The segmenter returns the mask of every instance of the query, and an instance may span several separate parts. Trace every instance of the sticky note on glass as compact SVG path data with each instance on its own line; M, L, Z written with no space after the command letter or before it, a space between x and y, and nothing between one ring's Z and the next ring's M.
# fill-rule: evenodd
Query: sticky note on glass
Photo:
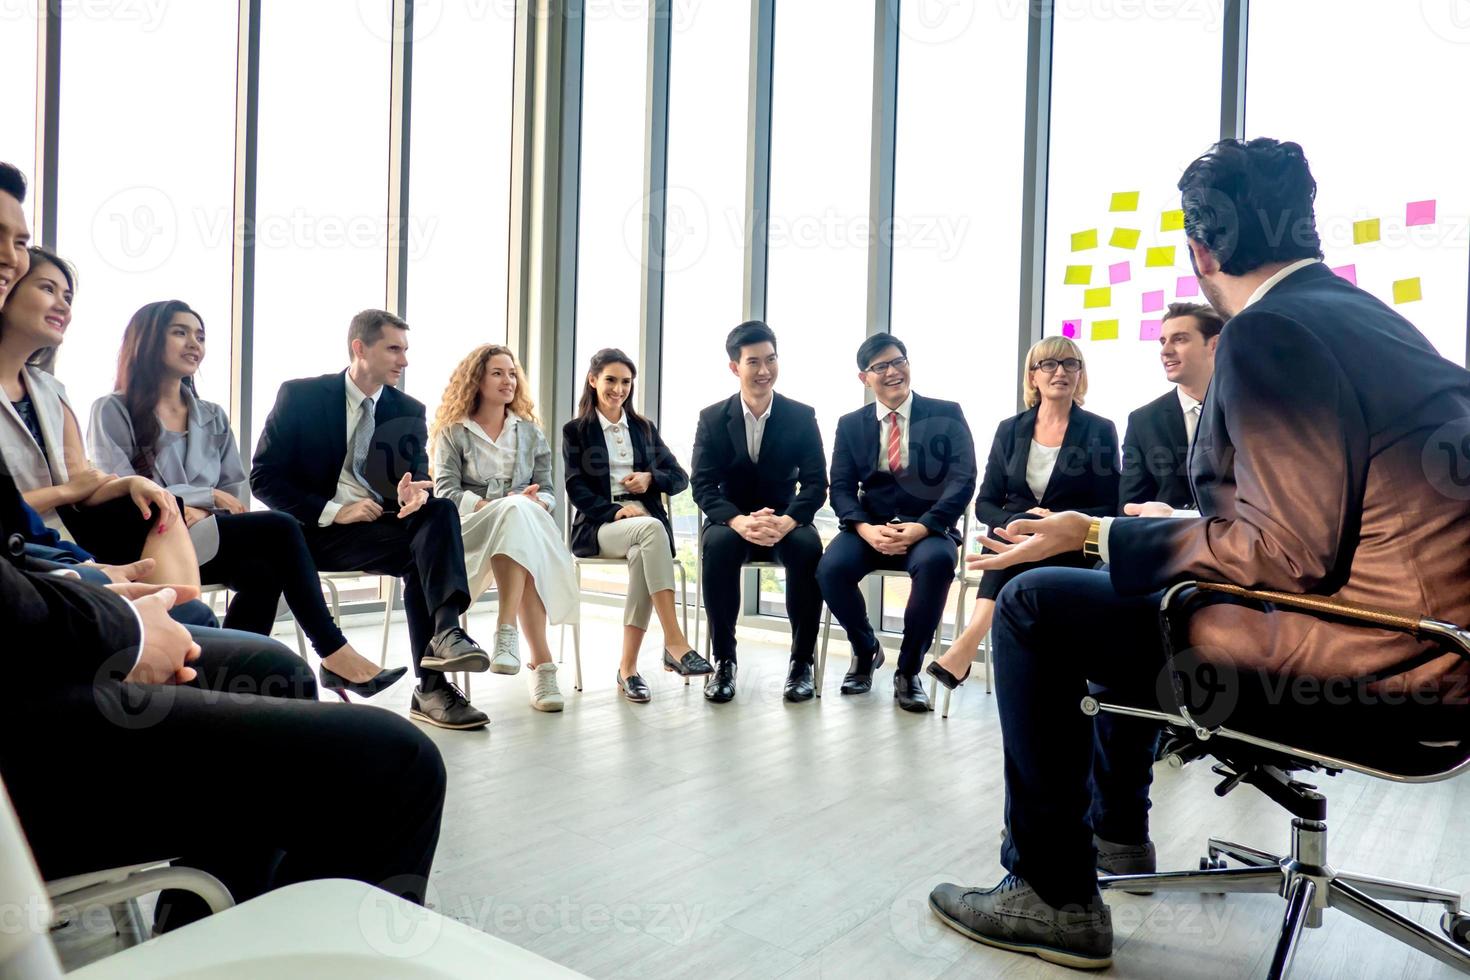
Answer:
M1375 218L1357 221L1353 222L1353 238L1354 244L1362 244L1380 241L1380 219Z
M1155 291L1150 291L1142 293L1142 312L1154 312L1163 310L1165 303L1165 293L1162 289Z
M1074 339L1080 338L1081 332L1081 320L1064 320L1062 327L1062 335L1067 338Z
M1426 200L1424 201L1412 202L1407 205L1405 223L1409 226L1434 224L1436 217L1436 200Z
M1139 229L1116 228L1112 231L1109 241L1110 246L1119 248L1132 249L1137 247L1141 233Z
M1096 248L1098 244L1098 232L1096 228L1071 234L1071 251L1078 251Z
M1119 321L1115 319L1092 321L1090 339L1094 341L1117 340L1119 335Z
M1421 281L1419 277L1393 281L1393 297L1395 305L1422 300Z
M1109 212L1129 212L1138 210L1139 191L1126 191L1124 192L1114 192L1111 196Z
M1084 308L1103 308L1111 305L1111 287L1105 286L1101 287L1090 288L1084 291Z
M1184 213L1182 209L1162 211L1160 226L1160 231L1172 231L1184 229Z
M1354 263L1332 268L1333 273L1357 286L1356 268Z
M1157 319L1146 319L1141 321L1140 340L1145 341L1155 341L1159 339L1161 334L1162 321Z
M1126 261L1109 265L1109 280L1111 284L1117 284L1127 282L1131 279L1131 267L1130 263Z
M1172 267L1175 263L1176 246L1159 246L1151 247L1146 250L1146 267Z
M1177 278L1175 293L1176 297L1191 297L1199 295L1198 280L1193 276L1182 276Z
M1067 265L1063 284L1070 285L1090 285L1092 267L1088 265Z

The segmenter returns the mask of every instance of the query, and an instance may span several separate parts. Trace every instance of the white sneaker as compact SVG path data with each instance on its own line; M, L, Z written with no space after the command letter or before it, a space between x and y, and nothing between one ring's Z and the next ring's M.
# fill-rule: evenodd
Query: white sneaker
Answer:
M553 661L537 665L532 671L531 705L537 710L551 712L563 711L564 706L564 698L558 688L556 680L557 666Z
M510 624L498 626L495 638L494 652L491 658L489 668L490 672L501 674L517 674L522 666L518 654L519 633L515 626Z

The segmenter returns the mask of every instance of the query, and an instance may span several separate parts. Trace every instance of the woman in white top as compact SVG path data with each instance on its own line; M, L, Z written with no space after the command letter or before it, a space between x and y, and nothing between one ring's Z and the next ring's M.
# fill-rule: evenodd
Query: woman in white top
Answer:
M554 507L551 448L538 425L521 369L509 347L483 344L458 364L442 397L431 431L432 468L436 495L453 501L459 509L470 595L479 596L493 580L499 595L498 626L490 671L512 674L520 670L517 617L531 650L532 685L531 704L540 711L561 711L564 705L547 641L547 625L578 622L579 600L573 563L551 512Z
M1054 336L1042 340L1029 351L1022 378L1026 410L998 425L975 506L976 517L994 531L1016 520L1068 510L1109 517L1117 514L1119 486L1119 445L1114 423L1081 408L1089 384L1081 348L1069 338ZM964 681L982 640L989 631L997 597L1004 585L1022 571L1045 565L1092 567L1094 560L1075 553L983 574L970 622L943 656L932 662L926 671L952 690Z

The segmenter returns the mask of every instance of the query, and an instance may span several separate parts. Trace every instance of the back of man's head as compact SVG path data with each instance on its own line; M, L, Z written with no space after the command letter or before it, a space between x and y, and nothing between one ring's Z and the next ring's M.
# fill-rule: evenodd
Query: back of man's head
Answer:
M19 203L24 203L27 191L27 182L23 173L13 165L0 160L0 191L14 197Z
M1207 247L1227 275L1240 276L1269 264L1324 257L1313 214L1316 185L1301 147L1295 143L1259 138L1248 141L1224 139L1189 165L1177 185L1182 195L1186 235Z

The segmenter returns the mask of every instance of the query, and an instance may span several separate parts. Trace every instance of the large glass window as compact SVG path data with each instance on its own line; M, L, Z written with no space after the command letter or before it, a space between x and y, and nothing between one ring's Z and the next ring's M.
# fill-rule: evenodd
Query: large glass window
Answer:
M199 310L208 332L207 354L196 381L202 398L230 404L230 320L235 83L236 13L232 5L192 4L169 6L167 16L94 17L82 5L63 5L61 103L59 145L58 252L79 270L73 322L58 355L57 370L85 429L92 402L113 390L120 340L131 314L148 302L179 298Z
M18 167L33 181L36 160L35 145L35 127L37 27L38 2L29 1L0 6L0 65L4 65L7 82L7 110L0 118L0 160ZM27 221L32 222L33 202L29 195L24 205Z
M1470 87L1470 20L1457 16L1455 3L1423 4L1423 9L1362 0L1257 0L1250 5L1247 128L1249 136L1266 136L1301 143L1318 184L1316 215L1327 263L1407 317L1450 359L1463 364L1466 355L1467 271L1470 267L1470 175L1470 130L1444 100Z

